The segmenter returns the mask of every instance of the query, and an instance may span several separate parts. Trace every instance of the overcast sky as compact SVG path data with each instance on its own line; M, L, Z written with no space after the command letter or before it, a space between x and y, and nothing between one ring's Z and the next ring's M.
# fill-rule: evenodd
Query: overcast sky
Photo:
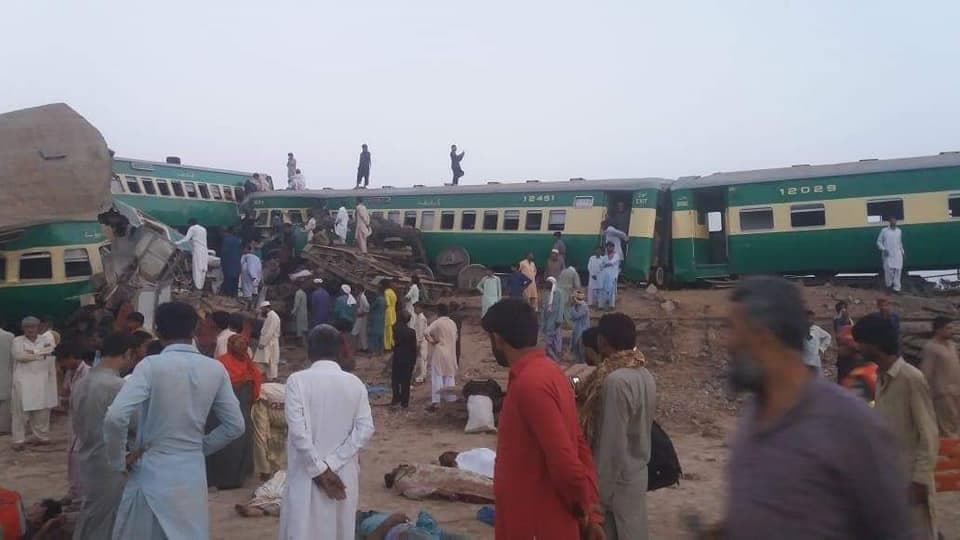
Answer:
M175 154L189 164L268 173L284 179L286 152L294 151L311 188L352 186L361 142L371 145L374 185L436 184L449 179L449 144L466 150L464 184L498 180L680 176L742 169L918 155L960 149L960 42L955 26L960 17L960 1L751 0L487 1L372 0L357 2L215 0L115 1L7 0L0 15L0 111L66 101L99 128L118 155L156 160Z

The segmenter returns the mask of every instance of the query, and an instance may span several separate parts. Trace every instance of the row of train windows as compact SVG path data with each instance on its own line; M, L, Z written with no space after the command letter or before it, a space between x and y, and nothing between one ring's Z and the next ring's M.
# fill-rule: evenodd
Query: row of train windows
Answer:
M479 229L484 230L498 230L500 226L500 210L484 210L479 217L477 211L471 210L460 211L460 230L477 230L479 220ZM418 227L418 211L402 211L396 210L386 212L387 219L398 224L414 227ZM524 218L523 231L541 231L543 226L543 210L526 210ZM547 231L561 231L565 230L566 210L549 210L547 214ZM521 210L503 210L502 230L510 231L521 230ZM419 213L419 228L424 231L431 231L435 229L436 212L432 210L424 210ZM454 230L455 226L457 211L440 211L440 230ZM373 211L372 216L384 218L384 211Z
M27 252L19 255L19 281L44 280L53 280L53 260L50 252ZM86 249L81 248L64 249L64 274L66 278L83 278L92 276L92 267L89 255ZM0 255L0 282L6 282L8 277L7 266L7 259Z
M114 194L125 193L155 195L222 200L241 202L245 194L242 188L184 181L169 181L161 179L138 178L133 176L125 176L123 183L115 176L112 183L112 190Z
M819 227L826 225L826 213L824 204L818 203L791 205L790 210L790 226L794 228ZM866 208L866 222L872 224L878 224L894 216L899 221L904 220L904 204L902 199L888 199L877 201L868 201ZM752 208L739 211L740 229L744 231L752 231L769 230L774 228L774 217L772 208ZM949 198L948 215L955 217L960 217L960 196Z

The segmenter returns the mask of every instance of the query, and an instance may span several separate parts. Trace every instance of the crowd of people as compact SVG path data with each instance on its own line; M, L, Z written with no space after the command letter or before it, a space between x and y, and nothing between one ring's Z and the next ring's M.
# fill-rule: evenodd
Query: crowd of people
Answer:
M387 278L375 289L335 283L303 270L291 276L297 288L290 311L281 315L268 300L256 300L256 315L216 311L201 317L190 305L174 302L160 305L153 314L154 328L144 328L145 316L124 308L115 314L98 305L85 310L62 337L46 322L31 316L20 321L20 337L0 330L0 433L9 424L14 450L49 445L50 411L61 406L68 412L68 493L62 502L44 501L28 525L35 534L53 527L54 515L71 508L78 511L73 538L208 538L207 490L241 488L251 476L263 482L250 501L236 508L241 516L280 515L280 538L458 538L428 517L359 511L359 455L376 430L366 385L353 373L360 351L387 361L391 374L391 409L408 409L412 385L430 380L430 412L458 399L464 314L457 304L430 304L416 274L404 290ZM728 378L732 389L749 394L732 446L727 511L722 523L698 533L704 538L778 538L789 529L799 538L937 538L934 472L940 439L960 437L960 365L949 319L937 318L917 368L901 358L900 319L883 297L874 312L854 321L845 302L837 303L832 333L819 327L796 287L777 277L744 279L731 294ZM472 471L452 456L441 456L441 465L405 464L386 475L387 486L403 495L495 504L496 538L648 539L646 504L657 398L656 380L637 344L637 328L630 316L615 311L617 275L626 238L615 213L604 227L606 244L588 261L587 287L569 261L562 233L557 232L542 272L531 253L504 280L490 270L479 281L481 322L497 364L509 370L509 386L500 411L496 452L478 448L493 463ZM248 243L230 231L223 255L224 293L256 299L263 269ZM284 379L280 372L282 339L289 334L288 345L305 348L307 361ZM560 367L567 355L594 368L583 380L571 380ZM838 385L824 378L823 356L835 344ZM194 222L183 242L202 249L206 231ZM593 327L592 308L604 312Z

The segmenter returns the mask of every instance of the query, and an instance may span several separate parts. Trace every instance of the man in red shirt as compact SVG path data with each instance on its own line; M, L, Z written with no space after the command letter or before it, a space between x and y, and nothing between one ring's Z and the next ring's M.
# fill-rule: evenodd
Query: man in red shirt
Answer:
M495 532L497 540L603 540L602 518L598 509L599 499L593 458L578 423L572 386L558 366L537 346L538 322L533 308L522 299L503 299L490 307L482 321L482 326L489 336L493 353L499 365L510 368L509 384L500 419L494 478L494 494L496 503Z

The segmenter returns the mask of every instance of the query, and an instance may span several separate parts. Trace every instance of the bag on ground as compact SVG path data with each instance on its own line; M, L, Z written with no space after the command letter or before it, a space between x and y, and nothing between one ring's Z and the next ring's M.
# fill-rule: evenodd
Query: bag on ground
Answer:
M648 492L679 484L682 471L674 446L670 438L658 423L654 420L651 431L651 457L648 466Z
M490 397L483 395L476 394L468 396L467 401L468 420L465 429L465 433L481 433L488 432L495 433L497 430L494 417L493 402Z

